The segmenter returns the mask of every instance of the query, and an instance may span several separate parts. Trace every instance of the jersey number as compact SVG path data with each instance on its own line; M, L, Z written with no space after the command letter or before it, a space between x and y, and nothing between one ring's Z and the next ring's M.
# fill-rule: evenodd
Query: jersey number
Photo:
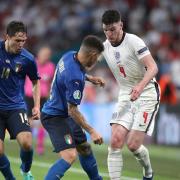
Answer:
M22 123L28 124L29 126L28 117L27 119L27 114L25 113L19 113L19 115L21 119Z
M126 74L124 68L125 67L119 66L120 73L124 76L122 77L126 77Z
M143 113L144 123L148 122L147 121L148 113L146 112Z
M10 72L10 68L6 68L4 67L2 72L1 77L2 78L8 79Z

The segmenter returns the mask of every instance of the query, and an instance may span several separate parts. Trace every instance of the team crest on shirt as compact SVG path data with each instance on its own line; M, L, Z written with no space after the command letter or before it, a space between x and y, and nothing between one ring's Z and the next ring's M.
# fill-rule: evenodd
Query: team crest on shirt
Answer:
M74 99L81 99L81 94L80 90L75 90L77 91L74 91L73 95Z
M64 137L66 144L72 144L72 138L70 134L66 134Z
M22 64L18 62L17 62L15 66L15 72L17 73L21 71L22 69Z
M116 63L120 63L120 52L116 51L115 50L114 54L116 61Z

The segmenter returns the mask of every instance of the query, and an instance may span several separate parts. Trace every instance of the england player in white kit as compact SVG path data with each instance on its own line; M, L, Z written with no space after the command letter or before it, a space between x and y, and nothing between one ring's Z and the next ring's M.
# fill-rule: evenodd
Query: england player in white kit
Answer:
M114 180L121 180L121 173L123 165L122 153L122 149L125 143L127 144L128 148L133 154L142 166L143 168L143 180L153 180L153 172L150 161L148 149L143 144L144 139L146 134L151 135L153 131L155 118L159 107L159 87L154 78L158 71L157 66L147 47L141 38L133 34L126 33L122 31L123 24L122 24L119 12L115 10L108 10L103 14L102 18L103 30L107 39L104 43L105 50L103 54L109 67L114 75L119 85L119 94L118 101L110 122L112 129L111 140L108 153L108 169L110 178Z

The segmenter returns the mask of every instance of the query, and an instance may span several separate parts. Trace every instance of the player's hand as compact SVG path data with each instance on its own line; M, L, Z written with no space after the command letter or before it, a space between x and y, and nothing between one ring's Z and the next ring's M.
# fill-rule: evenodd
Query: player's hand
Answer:
M33 120L31 116L29 119L28 117L28 121L31 128L33 127Z
M40 109L37 107L33 107L32 112L32 119L35 120L39 120L40 118Z
M95 132L97 131L93 129L90 133L91 137L92 141L93 139L94 144L99 144L100 146L103 142L103 139L101 135L97 132Z
M144 88L140 83L136 85L132 90L130 94L131 96L131 101L135 101L140 95L142 92Z
M87 78L87 80L91 82L91 83L95 85L99 85L100 87L104 87L105 86L105 82L103 78L99 77L93 76L88 75Z

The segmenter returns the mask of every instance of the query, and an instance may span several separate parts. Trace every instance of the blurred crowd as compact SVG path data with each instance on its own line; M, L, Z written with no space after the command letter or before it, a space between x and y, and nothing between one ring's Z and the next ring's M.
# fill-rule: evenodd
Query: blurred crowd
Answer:
M131 33L135 33L144 39L157 63L159 68L159 73L157 77L157 80L167 84L167 87L163 85L163 92L165 92L165 96L170 95L172 90L175 95L175 100L173 103L180 101L180 18L180 0L97 0L69 0L65 1L61 0L8 0L4 1L0 0L0 37L3 37L5 27L10 20L21 20L28 25L28 38L27 48L34 53L42 46L48 45L52 48L53 54L57 54L65 50L78 47L79 43L86 34L94 34L98 35L103 39L105 38L102 31L101 18L102 13L107 9L116 9L120 11L122 16L122 20L124 24L124 31ZM114 101L117 98L118 88L114 80L112 75L103 62L92 73L103 77L106 79L107 85L104 89L94 88L91 84L87 84L87 86L84 101L102 103Z

